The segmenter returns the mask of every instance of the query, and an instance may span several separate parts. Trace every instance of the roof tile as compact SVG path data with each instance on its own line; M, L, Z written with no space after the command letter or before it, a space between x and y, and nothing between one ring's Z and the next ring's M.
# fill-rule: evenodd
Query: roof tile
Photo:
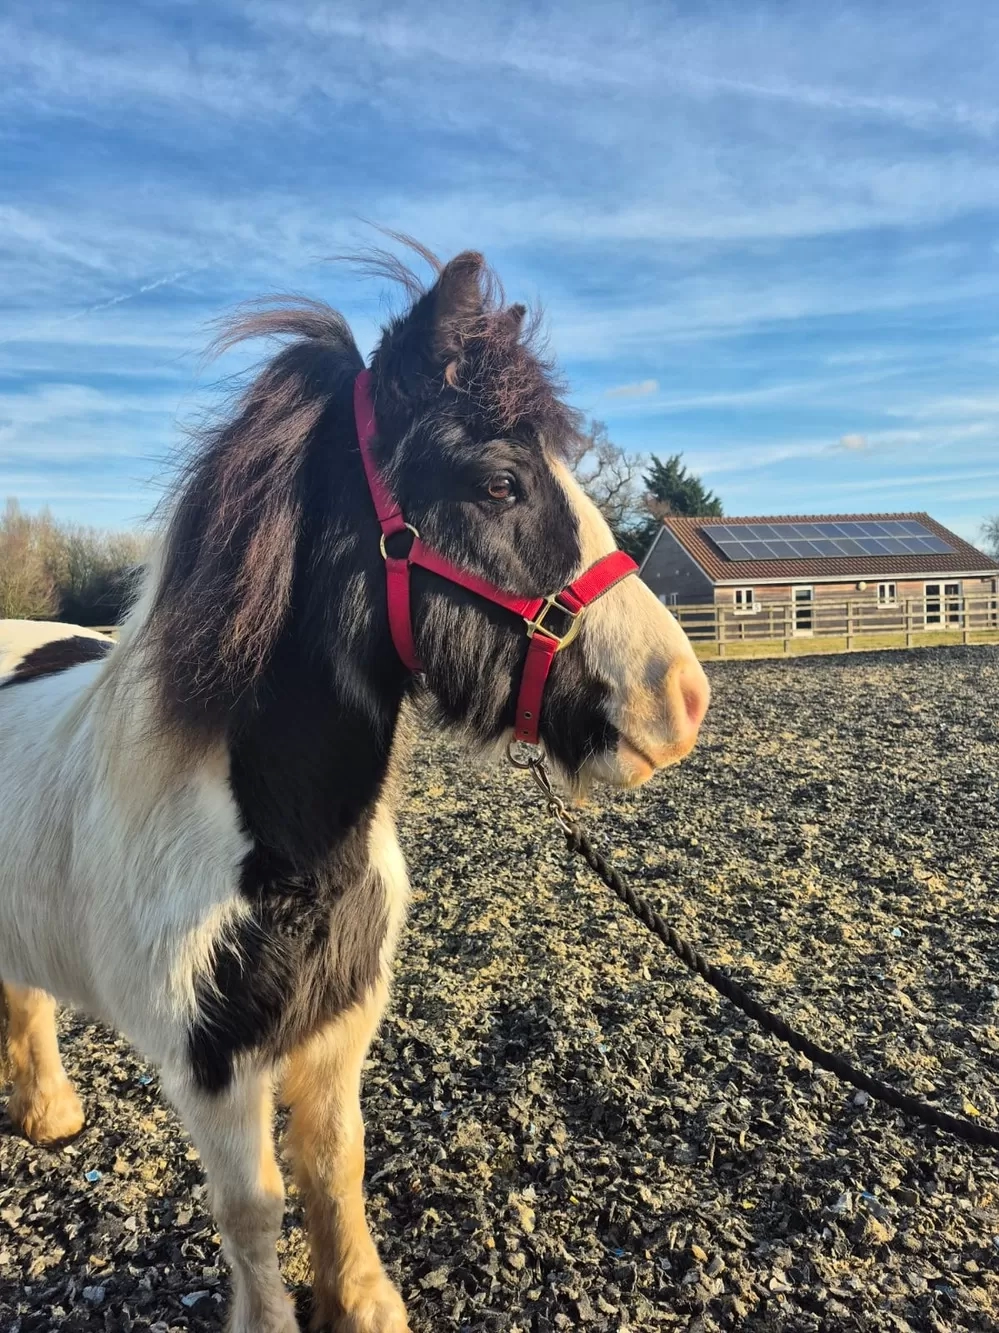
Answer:
M923 512L799 515L771 515L748 517L693 517L667 516L663 521L664 526L715 582L785 579L795 581L841 575L845 578L983 572L999 570L999 561L981 552ZM918 520L936 535L954 547L954 554L813 558L760 561L732 561L725 558L715 546L702 535L703 529L726 524L846 522L847 521Z

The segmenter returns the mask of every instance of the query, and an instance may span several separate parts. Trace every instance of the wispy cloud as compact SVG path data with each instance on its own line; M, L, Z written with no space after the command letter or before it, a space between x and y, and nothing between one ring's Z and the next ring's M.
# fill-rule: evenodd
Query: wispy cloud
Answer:
M209 11L171 0L157 6L48 7L10 0L0 23L0 132L9 187L0 204L0 493L48 460L57 469L83 470L101 450L121 463L101 493L122 495L169 438L192 387L208 321L242 298L274 290L305 290L343 307L367 352L386 309L380 294L322 260L366 240L358 215L409 231L446 254L471 245L488 251L512 297L541 298L578 401L607 416L615 436L632 448L678 451L764 510L772 496L798 493L798 509L825 483L864 485L875 468L909 486L935 458L970 476L999 441L995 335L990 312L999 296L999 13L968 0L915 22L899 2L823 10L768 1L716 11L636 0L626 19L596 0L470 8L459 25L440 0L428 0L418 14L399 3L300 5L291 0L223 0ZM939 486L926 499L959 508L951 490ZM972 482L970 505L988 501Z
M647 379L637 382L623 384L610 388L605 391L607 397L614 398L642 398L656 393L659 387L657 379Z
M448 83L464 74L479 81L517 76L545 87L649 89L664 97L679 92L792 105L825 114L882 119L916 129L952 128L990 136L999 124L999 110L986 77L967 82L983 94L958 96L948 87L934 92L925 57L946 55L942 32L914 28L901 8L837 17L730 10L716 23L678 13L666 17L652 4L634 6L632 24L613 23L598 7L554 5L543 11L470 10L456 30L445 6L425 5L417 17L403 9L381 9L376 23L364 5L345 3L334 8L252 1L225 6L231 40L204 33L195 52L141 12L119 13L112 37L102 40L100 27L68 32L42 23L9 22L3 35L8 67L50 94L64 98L80 95L118 101L155 97L175 105L241 116L294 112L317 90L337 102L365 89L376 98L382 90L356 60L361 51L380 73L407 70L412 85L428 61L424 82L431 86L438 69L446 70ZM905 76L922 65L921 96L911 94L916 82ZM410 88L393 89L400 103L409 102ZM894 71L882 59L886 47L895 53ZM298 78L288 79L293 59Z
M67 324L90 316L157 290L162 287L174 284L189 276L193 269L178 272L145 284L132 291L126 292L70 313L49 322L38 324L19 333L9 334L0 338L0 345L11 342L22 341L34 341L57 328L61 324Z

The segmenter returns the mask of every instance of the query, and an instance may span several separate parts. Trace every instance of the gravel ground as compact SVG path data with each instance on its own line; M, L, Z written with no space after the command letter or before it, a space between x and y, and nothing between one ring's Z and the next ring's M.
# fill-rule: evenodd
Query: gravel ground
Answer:
M401 824L416 891L393 1004L366 1078L370 1216L384 1256L408 1299L415 1333L455 1330L983 1330L999 1328L999 1162L860 1098L763 1036L671 961L586 870L571 868L526 779L505 769L470 775L452 749L433 741L420 752ZM951 1109L999 1122L999 709L999 648L713 665L714 707L696 755L637 795L598 795L587 815L604 845L690 939L812 1034L855 1052L869 1068ZM0 1120L0 1328L19 1330L218 1330L227 1286L196 1155L158 1096L156 1079L112 1033L66 1014L63 1048L92 1120L81 1140L57 1153L29 1148ZM308 1278L296 1199L290 1194L282 1260L289 1283L304 1289Z

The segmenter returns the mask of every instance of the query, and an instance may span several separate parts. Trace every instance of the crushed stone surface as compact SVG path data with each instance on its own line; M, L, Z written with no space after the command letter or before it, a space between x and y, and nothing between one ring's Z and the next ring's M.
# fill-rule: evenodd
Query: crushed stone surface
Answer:
M504 767L482 773L442 739L420 746L399 820L415 890L391 1007L365 1073L369 1217L386 1264L405 1294L414 1333L563 1330L946 1331L999 1329L999 1160L884 1109L783 1049L682 970L580 863L572 866L528 779ZM999 648L978 648L711 665L714 703L695 755L636 794L596 793L580 813L614 861L690 941L809 1034L943 1108L999 1126ZM90 1116L82 1138L56 1152L28 1146L0 1116L0 1328L15 1333L220 1330L229 1286L196 1152L159 1094L156 1076L115 1033L69 1012L60 1019L65 1060ZM280 1259L305 1308L308 1269L297 1197L290 1189Z

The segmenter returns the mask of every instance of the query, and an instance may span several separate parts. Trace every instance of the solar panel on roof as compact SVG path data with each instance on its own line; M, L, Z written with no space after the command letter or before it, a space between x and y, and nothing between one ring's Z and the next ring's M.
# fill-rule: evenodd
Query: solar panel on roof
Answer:
M727 523L706 525L702 531L729 561L808 559L828 559L869 555L904 555L953 554L955 549L916 520L845 521L839 522L758 523L752 524Z
M747 549L739 543L734 541L725 544L721 549L726 558L733 561L748 561L753 558Z

